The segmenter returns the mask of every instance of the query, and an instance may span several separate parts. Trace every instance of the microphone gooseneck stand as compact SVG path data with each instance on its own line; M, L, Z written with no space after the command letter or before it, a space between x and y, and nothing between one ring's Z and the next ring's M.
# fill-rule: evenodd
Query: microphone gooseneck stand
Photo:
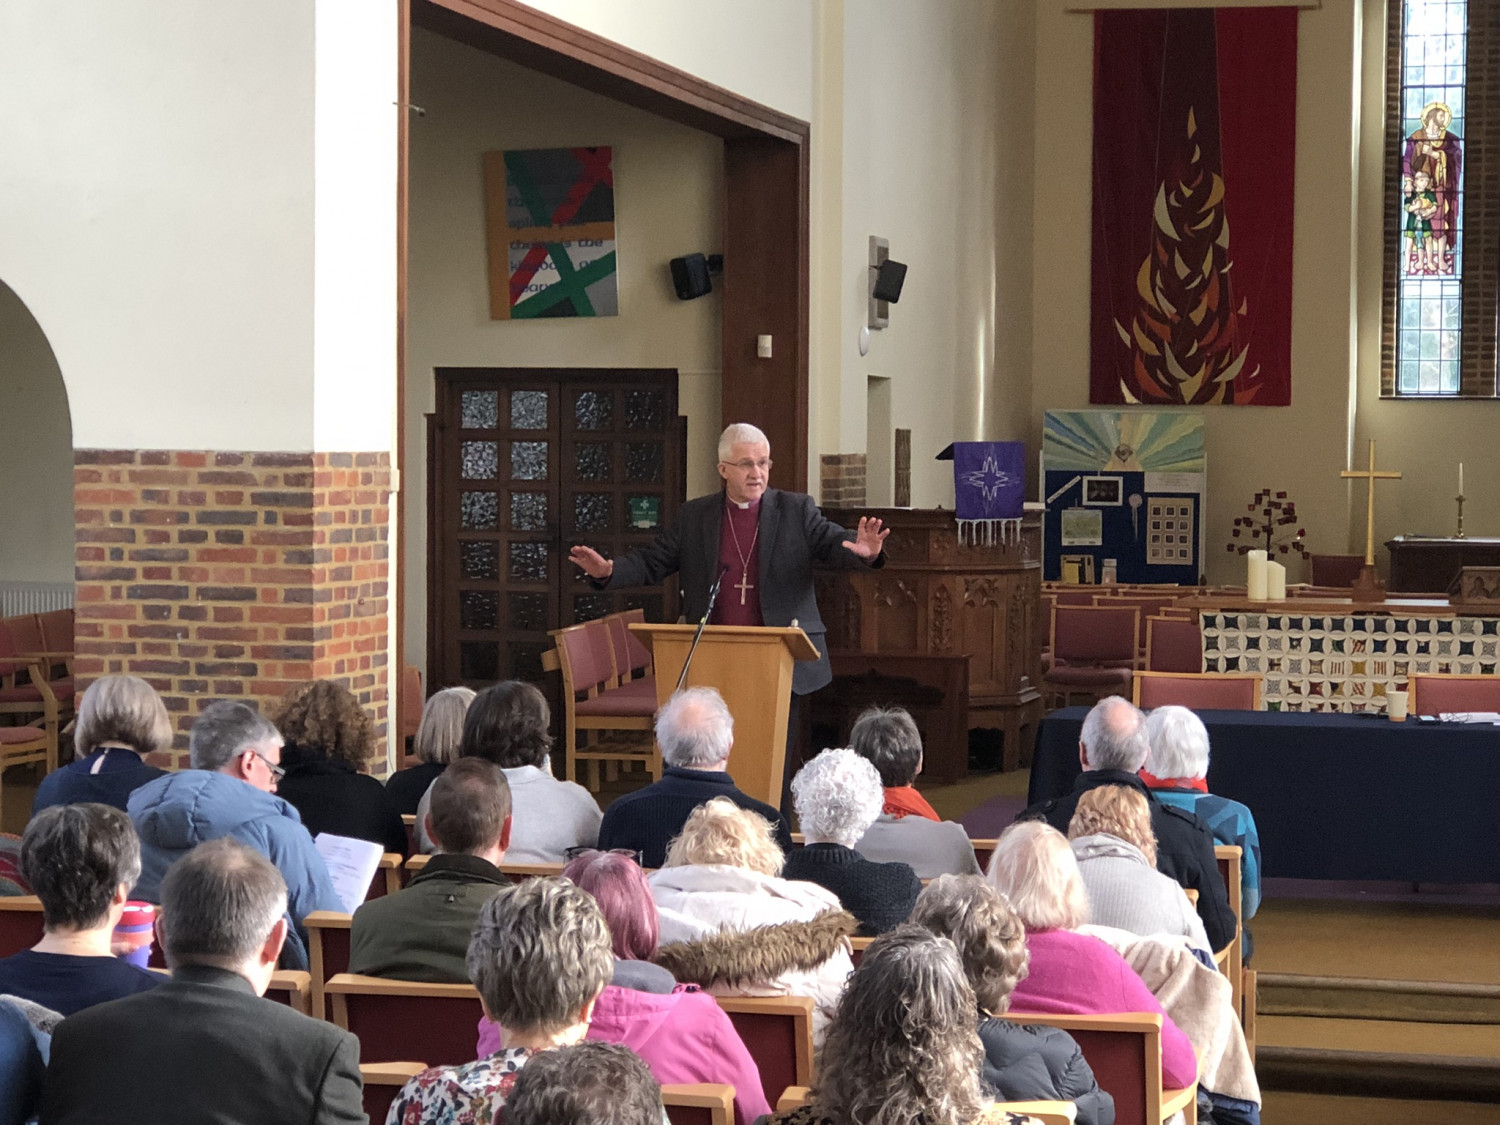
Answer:
M673 694L682 690L694 654L713 611L723 578L730 568L728 563L722 563L720 571L710 590L706 609L700 621L679 677L673 690Z

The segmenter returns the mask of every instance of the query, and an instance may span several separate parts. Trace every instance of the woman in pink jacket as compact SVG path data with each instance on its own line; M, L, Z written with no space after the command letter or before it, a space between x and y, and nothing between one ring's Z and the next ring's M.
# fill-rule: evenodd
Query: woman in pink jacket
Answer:
M629 856L615 852L589 851L568 862L563 874L596 899L611 930L616 967L614 981L596 1001L587 1038L626 1045L644 1060L660 1084L721 1082L735 1087L735 1125L748 1125L771 1110L756 1065L728 1017L713 998L693 985L676 985L666 971L648 963L656 951L660 931L656 904L640 868ZM479 1025L478 1057L485 1058L500 1047L498 1028L484 1018Z
M1010 1011L1049 1014L1109 1014L1125 1012L1153 1012L1162 1015L1162 1082L1165 1089L1182 1089L1197 1079L1197 1064L1191 1042L1166 1014L1159 1002L1119 953L1095 937L1072 931L1088 921L1088 900L1074 853L1066 838L1043 821L1025 821L1013 825L1003 833L992 856L987 877L1004 894L1024 926L1030 958L1029 975L1017 985L1011 997Z

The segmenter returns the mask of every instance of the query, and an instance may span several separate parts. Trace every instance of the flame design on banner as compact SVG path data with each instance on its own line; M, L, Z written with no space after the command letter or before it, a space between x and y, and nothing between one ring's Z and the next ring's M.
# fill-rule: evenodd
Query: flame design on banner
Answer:
M1249 347L1240 343L1239 319L1247 310L1244 300L1234 307L1229 225L1225 211L1225 185L1219 170L1209 167L1198 141L1195 113L1188 109L1182 171L1174 183L1160 183L1153 212L1155 231L1152 251L1141 263L1136 282L1140 303L1129 329L1113 321L1125 346L1133 350L1133 383L1121 379L1121 390L1126 402L1154 404L1213 404L1251 401L1255 388L1236 396L1234 380L1243 371Z

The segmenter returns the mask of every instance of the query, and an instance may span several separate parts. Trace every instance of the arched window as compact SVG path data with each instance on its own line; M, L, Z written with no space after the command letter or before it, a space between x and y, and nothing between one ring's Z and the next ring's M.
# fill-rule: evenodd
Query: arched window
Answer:
M1500 304L1500 163L1493 151L1500 134L1500 5L1487 0L1400 0L1391 4L1387 46L1387 162L1384 336L1381 394L1398 397L1496 397L1496 319Z

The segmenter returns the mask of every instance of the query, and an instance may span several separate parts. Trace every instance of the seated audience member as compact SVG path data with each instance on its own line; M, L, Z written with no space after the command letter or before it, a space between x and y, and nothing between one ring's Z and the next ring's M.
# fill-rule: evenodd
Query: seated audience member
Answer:
M1113 1098L1099 1086L1077 1043L1063 1030L1042 1025L1023 1025L999 1017L1007 1010L1015 985L1027 975L1029 958L1024 927L1001 894L981 877L943 875L923 890L911 920L954 942L980 1009L978 1032L984 1051L981 1080L997 1100L1062 1100L1076 1103L1078 1125L1112 1125L1115 1117Z
M880 813L883 795L880 777L871 763L848 749L828 749L800 769L791 782L795 811L807 845L788 855L781 877L815 883L833 892L859 922L860 936L880 934L905 921L921 890L921 882L906 862L876 863L861 856L853 847Z
M43 907L44 937L33 947L0 960L0 992L29 1000L66 1016L90 1006L154 988L163 978L111 954L112 935L140 870L140 848L127 814L106 804L86 803L48 808L32 818L23 836L22 865Z
M1210 741L1205 725L1190 709L1168 704L1154 709L1146 718L1146 732L1151 749L1140 776L1158 802L1193 813L1206 823L1218 843L1242 847L1242 919L1248 919L1256 913L1260 900L1261 847L1253 814L1243 803L1209 793L1206 780L1210 758ZM1248 928L1242 928L1246 959L1251 955L1251 937Z
M947 873L976 875L981 873L968 834L961 825L940 820L912 785L921 768L923 753L919 732L910 714L902 708L870 708L859 717L851 731L851 748L875 767L885 788L882 812L854 847L862 855L875 862L906 862L921 880Z
M105 675L88 686L79 704L74 734L75 760L42 778L32 806L33 814L56 805L89 802L107 804L125 811L130 793L168 772L145 763L145 755L170 749L173 735L170 718L157 692L145 680L129 675Z
M483 689L469 706L464 723L459 757L484 759L502 767L511 791L513 823L508 855L511 863L564 863L569 849L596 846L601 816L597 802L584 786L555 778L549 769L550 713L545 699L536 687L519 681L508 681ZM417 821L419 847L428 853L437 849L424 833L425 804L419 804Z
M1193 946L1209 954L1208 943L1202 924L1180 885L1155 869L1156 843L1146 799L1135 790L1121 786L1099 786L1082 794L1067 830L1088 897L1090 923L1126 930L1140 936L1167 935L1185 937Z
M54 1033L41 1121L50 1125L81 1125L148 1120L155 1125L194 1125L215 1120L253 1123L308 1122L317 1125L349 1125L363 1121L358 1041L348 1032L263 997L286 935L287 888L277 870L257 851L223 837L200 846L175 863L162 885L161 933L171 979L151 991L86 1010L63 1021Z
M662 1125L665 1119L660 1087L645 1063L626 1047L611 1043L586 1042L538 1053L518 1074L505 1108L508 1125Z
M486 1016L499 1025L505 1048L464 1065L429 1068L409 1080L394 1099L386 1121L403 1125L490 1125L499 1118L520 1069L535 1052L578 1043L586 1036L596 1001L611 977L610 937L602 913L591 896L563 878L536 878L502 889L483 906L469 947L468 964Z
M421 764L397 771L386 781L386 790L399 815L415 815L422 797L445 768L458 757L465 715L475 695L472 689L460 686L440 690L426 701L412 747Z
M1103 785L1124 785L1144 795L1150 805L1152 828L1157 841L1157 867L1161 872L1198 893L1196 908L1214 952L1223 949L1234 939L1237 928L1214 852L1214 839L1206 824L1192 813L1157 801L1137 774L1150 753L1142 713L1123 697L1111 696L1098 703L1087 715L1081 730L1079 759L1083 770L1068 795L1037 803L1023 811L1017 820L1043 820L1065 834L1082 793Z
M50 1037L38 1035L18 1005L0 995L0 1125L21 1125L34 1120L41 1100L46 1063L42 1050L43 1043L49 1042Z
M816 885L779 878L784 859L768 820L718 796L693 811L667 853L665 865L647 877L660 912L661 946L656 957L679 981L695 983L710 993L721 995L784 994L814 998L814 1040L820 1044L852 967L849 939L858 925L832 892Z
M1000 836L988 873L989 881L1005 896L1025 929L1029 960L1029 974L1012 990L1011 1010L1019 1012L1085 1014L1149 1011L1162 1015L1162 1079L1165 1088L1179 1089L1196 1080L1197 1067L1192 1045L1184 1033L1167 1016L1158 1000L1117 952L1097 938L1072 931L1088 921L1088 901L1076 860L1065 836L1038 820L1015 823Z
M955 1125L1000 1123L1015 1120L993 1106L980 1087L979 1073L984 1054L976 1029L976 999L953 943L909 923L875 939L855 969L825 1042L809 1104L774 1118L777 1125L863 1125L928 1122Z
M694 687L675 693L656 715L655 732L665 765L662 779L635 792L617 798L605 812L599 835L600 848L621 848L639 852L644 868L662 867L670 843L696 808L717 796L761 816L774 827L776 842L784 853L792 849L790 829L780 811L741 792L726 771L733 743L733 718L719 693L711 687Z
M588 1038L627 1046L643 1059L661 1084L712 1082L734 1086L736 1125L748 1125L771 1110L765 1099L757 1067L730 1020L714 1000L694 985L678 986L671 974L648 960L658 951L659 921L656 905L639 866L627 855L592 850L570 861L563 874L597 900L610 931L615 962L612 981L597 1000ZM491 1054L500 1047L499 1031L490 1020L481 1019L477 1056Z
M276 796L282 738L270 721L242 703L221 701L206 706L190 732L190 768L155 780L132 792L127 809L141 841L142 871L131 897L157 903L167 868L201 843L228 835L268 857L287 885L289 915L294 924L288 936L284 955L286 968L307 968L306 938L300 929L301 920L315 909L342 912L343 905L332 886L326 866L294 806Z
M399 814L381 782L365 772L374 754L374 733L370 717L350 691L336 682L321 679L290 690L270 717L284 738L281 761L285 771L278 784L278 795L298 810L305 828L314 837L324 833L378 843L387 852L407 855L407 836Z
M497 867L504 860L511 828L511 796L503 770L483 759L463 759L450 766L433 784L427 817L430 833L444 846L443 854L434 855L403 891L366 901L355 911L351 925L350 972L381 977L428 982L468 982L467 952L471 935L484 903L510 881Z

